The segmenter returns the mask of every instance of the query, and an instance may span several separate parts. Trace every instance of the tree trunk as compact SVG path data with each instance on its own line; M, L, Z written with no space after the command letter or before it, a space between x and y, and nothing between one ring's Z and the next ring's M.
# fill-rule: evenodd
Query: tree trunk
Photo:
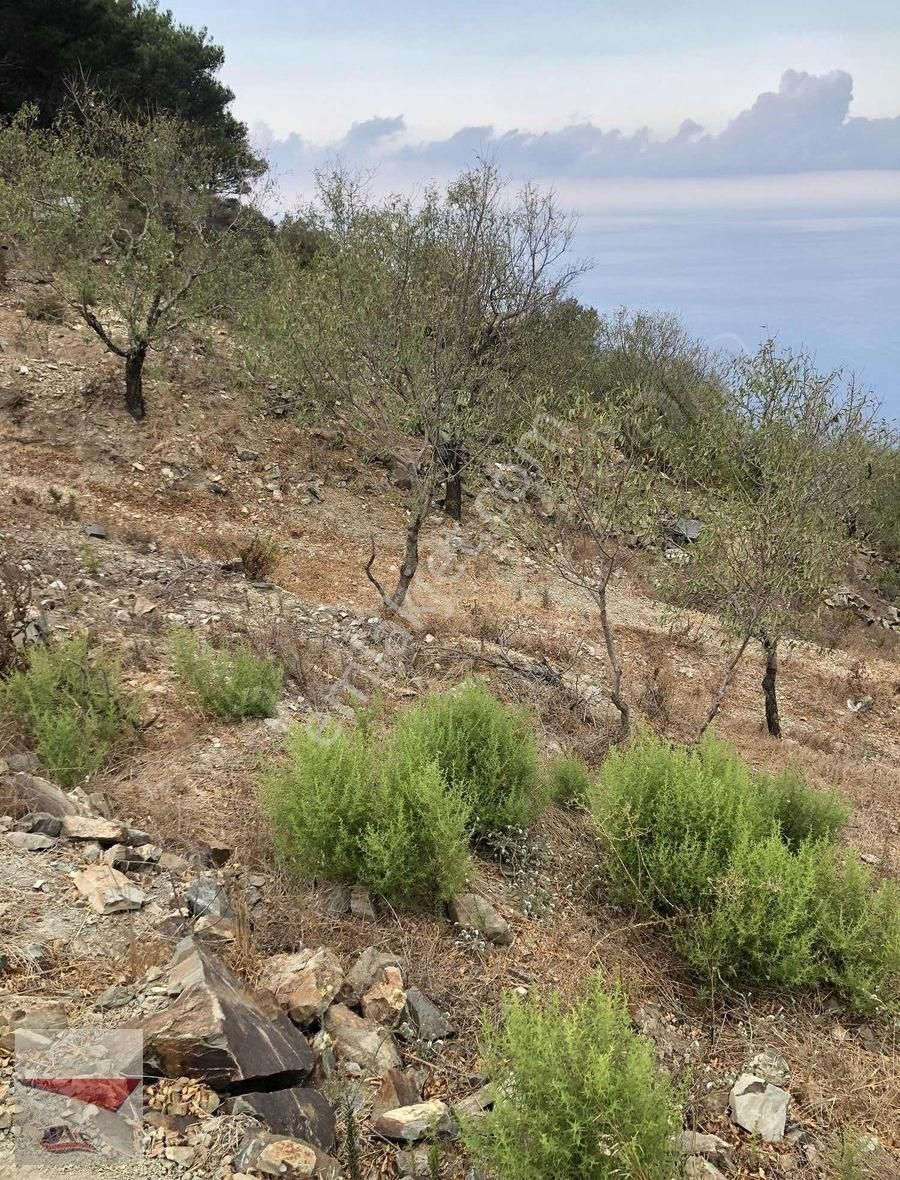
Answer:
M720 683L715 693L708 712L698 735L698 741L703 736L717 715L720 709L736 669L752 636L748 630L744 636L737 650L725 666Z
M419 561L419 553L418 546L420 530L427 514L427 508L421 508L413 514L407 527L404 559L395 590L384 603L391 613L399 613L403 606L410 586L416 573Z
M142 382L142 371L147 352L147 346L144 342L130 349L125 358L125 399L127 410L135 419L140 420L145 417L146 410Z
M778 670L778 641L767 636L763 636L762 643L766 661L762 685L765 701L765 710L767 730L771 737L782 738L776 688L776 682Z
M462 512L462 473L463 457L462 448L457 442L451 442L445 446L445 457L447 472L445 487L444 510L454 521L461 522Z
M595 591L594 596L599 608L601 623L611 676L610 700L619 713L622 737L627 738L630 732L631 710L622 693L623 674L621 660L613 631L609 620L605 586L602 590Z

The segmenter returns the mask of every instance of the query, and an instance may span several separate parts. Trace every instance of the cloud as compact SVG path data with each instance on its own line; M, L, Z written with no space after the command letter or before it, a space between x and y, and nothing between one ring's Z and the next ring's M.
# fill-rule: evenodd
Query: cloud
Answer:
M392 176L417 180L450 173L471 163L475 154L490 155L514 178L693 178L837 171L900 169L900 117L873 119L851 116L852 77L840 69L820 76L788 69L782 77L777 90L760 94L749 109L739 112L720 132L710 132L688 117L672 137L656 137L647 127L630 134L584 122L540 133L517 129L500 133L490 124L462 127L445 138L416 142L403 116L370 119L353 125L341 140L325 145L312 145L295 132L280 141L259 127L254 134L258 145L268 153L277 172L300 179L302 174L338 156L352 167L378 167Z

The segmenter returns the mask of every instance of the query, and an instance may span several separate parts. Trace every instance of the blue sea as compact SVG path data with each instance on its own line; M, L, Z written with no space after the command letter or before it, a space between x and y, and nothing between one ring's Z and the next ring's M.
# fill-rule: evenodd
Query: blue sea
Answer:
M643 212L633 215L594 213L579 217L576 251L594 259L594 268L580 280L580 296L603 311L620 305L677 312L690 331L714 346L732 352L738 348L752 349L765 335L774 334L786 345L807 347L822 367L851 369L880 397L886 416L900 420L900 215L875 214L812 216L704 211L690 214L681 210L673 214Z

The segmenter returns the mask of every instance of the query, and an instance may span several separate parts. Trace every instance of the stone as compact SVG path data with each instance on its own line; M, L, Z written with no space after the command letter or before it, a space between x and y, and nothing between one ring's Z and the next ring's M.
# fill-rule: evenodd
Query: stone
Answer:
M389 1069L398 1068L400 1064L400 1055L392 1034L374 1023L355 1014L343 1004L333 1004L324 1015L324 1027L332 1041L336 1057L340 1060L356 1062L375 1073L382 1075Z
M347 974L339 996L342 1001L351 1005L359 1003L363 995L384 977L385 970L390 967L399 968L402 972L404 968L403 962L397 955L381 951L377 946L369 946L362 951L359 957Z
M196 879L187 890L186 901L189 912L196 917L209 916L217 918L233 917L233 909L227 893L223 887L211 877L201 876Z
M766 1048L752 1058L745 1068L745 1072L752 1074L775 1086L785 1086L790 1079L790 1068L786 1059L771 1048Z
M92 1006L95 1010L102 1011L115 1010L126 1006L133 1001L137 993L137 989L132 986L120 985L111 985L102 992L94 1001Z
M266 1084L278 1081L281 1086L299 1085L312 1069L316 1058L304 1037L283 1013L268 1010L262 998L246 989L238 979L210 950L189 937L179 943L169 967L168 991L178 996L167 1008L146 1018L142 1026L147 1067L170 1077L197 1077L214 1089L220 1090L239 1085L242 1090L266 1091Z
M8 844L21 851L32 852L46 851L54 847L56 842L52 837L36 832L13 831L6 834L5 839Z
M207 842L205 849L205 856L209 863L215 867L222 867L230 860L233 854L233 848L218 842Z
M221 918L205 915L196 919L193 926L193 934L197 937L210 942L234 942L237 938L238 932L236 920L230 916Z
M340 1180L340 1168L335 1160L311 1144L295 1138L260 1131L248 1138L235 1155L232 1166L240 1170L239 1175L246 1171L258 1176L272 1175L285 1177L289 1180L313 1176L320 1180Z
M406 1002L406 994L403 987L403 977L400 968L389 964L383 968L382 975L363 996L361 1000L361 1008L363 1016L378 1023L393 1024L403 1010Z
M276 955L264 962L260 971L259 985L272 993L294 1022L303 1025L318 1019L335 999L344 981L343 971L334 953L324 946L314 949L305 949L293 954Z
M23 771L0 775L0 811L11 814L15 819L38 811L61 817L86 813L86 809L58 786L42 778ZM7 759L7 766L11 763L12 759Z
M151 844L144 844L137 847L133 847L123 844L114 844L102 852L102 862L127 872L147 872L157 868L162 852L160 848Z
M692 544L699 540L703 527L703 523L697 519L683 517L675 520L666 530L669 537L678 544Z
M72 878L76 888L96 913L105 915L140 909L146 901L146 895L120 872L108 865L100 863L89 866L75 873Z
M367 920L374 920L376 915L368 890L361 886L353 886L350 893L350 909L352 914L359 918Z
M723 1173L708 1160L698 1154L690 1157L686 1160L683 1173L685 1180L725 1180Z
M230 1099L226 1105L226 1112L234 1115L248 1114L260 1120L274 1133L304 1140L325 1151L330 1150L335 1143L336 1121L334 1109L321 1092L304 1086L297 1086L289 1089L246 1093Z
M186 872L190 867L189 862L178 855L167 852L163 852L160 857L158 862L160 869L170 872L180 874Z
M496 1100L496 1092L493 1085L487 1084L454 1104L452 1108L454 1115L457 1119L465 1119L472 1120L480 1117L493 1106Z
M62 826L62 821L61 817L45 812L30 812L15 823L15 830L22 832L37 833L55 838L59 837Z
M325 901L325 912L332 916L339 917L350 912L351 901L349 887L339 884L330 888Z
M757 1135L766 1142L777 1142L783 1138L790 1095L785 1090L767 1083L763 1078L745 1072L738 1079L731 1091L730 1105L734 1121L747 1132Z
M438 1134L446 1134L452 1129L452 1120L449 1108L443 1100L433 1099L384 1112L375 1119L373 1125L375 1131L386 1138L411 1143Z
M454 896L450 904L450 913L453 920L459 927L477 930L491 943L503 946L511 944L513 940L513 935L507 922L486 899L476 893L465 893Z
M449 1021L431 1001L416 987L412 986L407 990L405 1008L401 1019L410 1025L419 1040L427 1042L442 1040L452 1035L454 1031Z
M679 1141L679 1148L682 1155L686 1157L702 1158L713 1162L727 1171L732 1171L735 1162L733 1150L730 1144L715 1134L708 1134L692 1130L682 1132ZM706 1173L699 1171L697 1176L713 1175L718 1173Z
M119 822L99 817L80 815L68 815L63 817L61 835L65 838L72 840L94 841L104 846L124 843L127 838L126 826Z
M393 1068L386 1071L380 1086L373 1099L372 1114L376 1117L383 1113L400 1107L411 1106L421 1101L421 1093L414 1080L400 1069Z

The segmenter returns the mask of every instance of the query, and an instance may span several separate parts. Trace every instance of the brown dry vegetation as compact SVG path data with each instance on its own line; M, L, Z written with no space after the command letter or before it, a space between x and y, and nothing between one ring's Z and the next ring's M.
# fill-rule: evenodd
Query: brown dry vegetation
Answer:
M509 986L574 991L592 970L626 983L633 1008L659 1009L681 1047L676 1064L692 1067L691 1104L698 1125L737 1142L736 1130L706 1102L708 1091L765 1044L787 1057L800 1119L823 1136L846 1127L876 1133L890 1156L884 1176L900 1174L900 1049L891 1023L853 1019L824 997L716 994L699 988L670 952L657 926L607 905L595 879L596 852L584 816L550 809L538 826L554 909L535 921L522 916L514 884L489 863L479 864L480 884L513 924L516 939L509 952L473 954L457 945L446 921L385 911L377 926L325 916L317 890L299 888L279 873L254 795L258 768L278 753L281 737L259 721L230 726L197 718L177 697L165 656L166 615L181 616L207 629L241 630L285 660L292 678L287 696L298 717L322 701L351 658L348 624L376 612L375 595L362 573L373 540L384 577L402 549L402 504L382 468L365 464L354 444L332 448L295 423L266 416L262 392L237 388L235 372L185 347L170 370L152 366L147 423L136 427L122 412L109 358L75 326L29 322L14 293L0 301L0 386L23 391L24 405L0 413L0 558L30 564L44 610L61 631L89 628L124 657L126 683L143 694L146 726L140 744L92 784L120 812L185 854L211 838L235 846L234 890L246 873L265 873L263 916L233 952L251 978L259 957L304 943L329 945L346 958L373 941L409 957L415 981L451 1015L460 1035L434 1065L432 1093L457 1097L472 1090L476 1023ZM489 665L478 656L499 642L522 655L571 667L581 683L604 684L601 640L589 602L503 538L460 560L460 576L449 584L428 577L428 562L485 542L475 520L458 526L436 517L424 536L423 569L410 598L420 620L418 639L402 658L388 658L381 688L386 712L430 687L455 681L469 667L485 672L498 695L533 705L544 750L572 746L597 765L610 739L603 725L587 722L545 685ZM848 838L890 875L899 875L900 676L893 639L834 614L824 620L821 644L797 643L782 657L782 743L765 736L755 656L745 661L716 726L753 765L774 769L795 761L814 785L833 784L854 807ZM722 639L711 621L699 615L673 623L635 572L615 578L612 609L621 632L631 697L656 727L681 740L695 736L722 658ZM219 568L258 534L277 542L276 590L258 589ZM63 955L35 986L104 987L104 962L67 962ZM780 1176L776 1149L742 1154L747 1176ZM133 973L167 957L169 948L163 941L134 947ZM366 1164L387 1167L389 1148L367 1141ZM854 715L845 702L863 691L874 699L870 711ZM86 523L102 524L110 538L97 543L84 536ZM11 730L0 735L0 754L19 745ZM28 909L19 912L18 927L28 930ZM46 590L58 578L67 590ZM237 458L242 447L259 458Z

